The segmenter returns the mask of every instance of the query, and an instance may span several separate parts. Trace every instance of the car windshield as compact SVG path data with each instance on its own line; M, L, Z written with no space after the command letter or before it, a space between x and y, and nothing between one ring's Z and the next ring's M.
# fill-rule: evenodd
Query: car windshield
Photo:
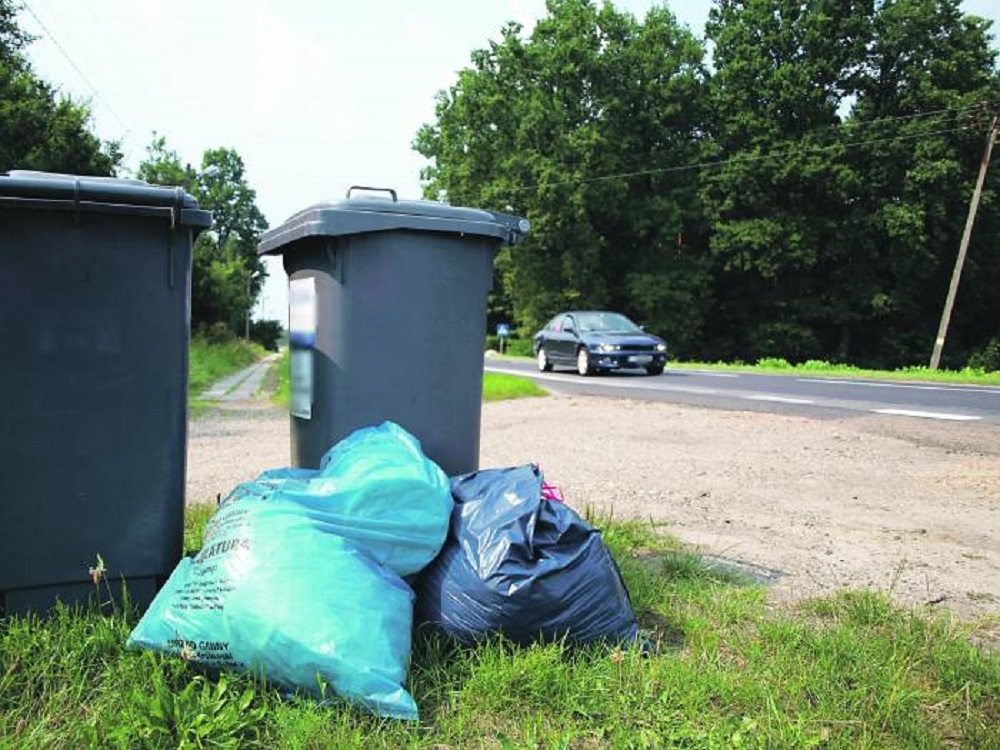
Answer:
M618 313L604 312L591 312L587 313L580 313L575 316L579 331L604 332L619 332L634 333L641 332L640 328L625 316Z

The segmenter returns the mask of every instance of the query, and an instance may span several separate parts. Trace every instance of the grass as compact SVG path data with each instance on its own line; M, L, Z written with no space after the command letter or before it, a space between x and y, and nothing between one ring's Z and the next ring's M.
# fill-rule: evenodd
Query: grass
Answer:
M794 365L781 358L767 358L758 361L755 365L695 362L673 362L670 366L679 369L707 369L740 372L753 372L801 376L829 377L938 382L992 386L1000 385L1000 371L988 372L967 367L961 370L934 370L921 366L912 366L890 371L882 370L870 370L847 365L814 360Z
M272 372L276 373L277 381L277 386L271 398L273 404L285 409L289 408L291 388L290 371L290 348L287 346L282 349L282 355L271 367Z
M526 378L498 373L485 372L483 380L483 401L494 401L544 396L548 393L531 380Z
M345 705L324 706L283 696L256 678L232 674L213 679L197 673L179 660L123 649L135 618L133 613L59 610L49 619L11 617L0 622L0 748L351 748L919 748L1000 746L1000 658L970 642L974 625L894 608L883 594L845 592L786 610L769 606L763 590L679 550L673 540L648 524L604 521L604 537L620 565L642 627L660 647L656 654L605 647L571 648L561 644L518 648L497 639L472 648L454 648L418 634L408 684L422 710L420 723L403 723L371 717ZM187 518L186 549L196 550L212 507L196 506Z
M680 549L676 541L648 523L596 520L620 567L644 631L659 648L654 652L594 646L575 650L562 644L518 648L496 639L473 648L455 648L417 633L408 685L422 711L419 724L378 719L343 704L325 705L285 696L257 678L232 673L213 678L190 669L183 661L123 648L137 617L130 609L100 609L108 597L108 581L95 585L95 603L87 609L58 609L48 618L10 617L0 620L0 749L43 748L530 748L879 748L1000 747L1000 656L976 642L988 626L894 607L885 594L849 590L786 609L769 605L765 589ZM185 550L198 550L213 506L189 507L185 522Z
M529 379L504 374L485 372L483 380L483 401L493 401L544 396L548 393ZM288 408L290 397L289 351L287 347L283 352L283 356L273 366L273 370L276 374L278 386L272 397L272 403L283 408Z
M211 342L200 336L195 336L191 339L189 351L189 404L193 412L197 413L205 407L205 402L198 397L218 380L243 368L264 356L266 352L261 346L235 338L223 343Z

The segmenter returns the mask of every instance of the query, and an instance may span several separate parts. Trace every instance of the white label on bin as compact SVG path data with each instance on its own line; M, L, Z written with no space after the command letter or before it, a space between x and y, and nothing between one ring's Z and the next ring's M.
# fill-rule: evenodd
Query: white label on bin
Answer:
M292 347L304 347L311 348L315 346L317 327L317 303L315 283L315 279L311 277L291 280L289 286L289 331L290 343Z
M311 409L313 401L313 353L311 349L293 347L290 351L290 411L293 416L305 419L311 419Z

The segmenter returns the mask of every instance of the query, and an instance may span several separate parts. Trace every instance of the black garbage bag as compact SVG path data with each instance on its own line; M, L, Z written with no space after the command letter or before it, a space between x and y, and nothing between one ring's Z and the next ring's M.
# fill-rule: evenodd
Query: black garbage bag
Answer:
M417 618L460 642L470 643L488 634L498 632L519 644L566 638L569 642L584 643L601 640L629 644L638 638L637 624L626 588L600 533L564 503L543 498L541 473L534 465L486 470L452 478L453 509L449 534L442 551L417 581Z

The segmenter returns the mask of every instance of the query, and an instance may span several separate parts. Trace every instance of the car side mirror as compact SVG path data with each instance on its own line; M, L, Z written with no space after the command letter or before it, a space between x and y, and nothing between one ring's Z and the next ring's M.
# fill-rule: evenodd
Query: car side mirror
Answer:
M564 333L573 334L575 335L575 331L574 327L570 326L566 326L562 329Z

